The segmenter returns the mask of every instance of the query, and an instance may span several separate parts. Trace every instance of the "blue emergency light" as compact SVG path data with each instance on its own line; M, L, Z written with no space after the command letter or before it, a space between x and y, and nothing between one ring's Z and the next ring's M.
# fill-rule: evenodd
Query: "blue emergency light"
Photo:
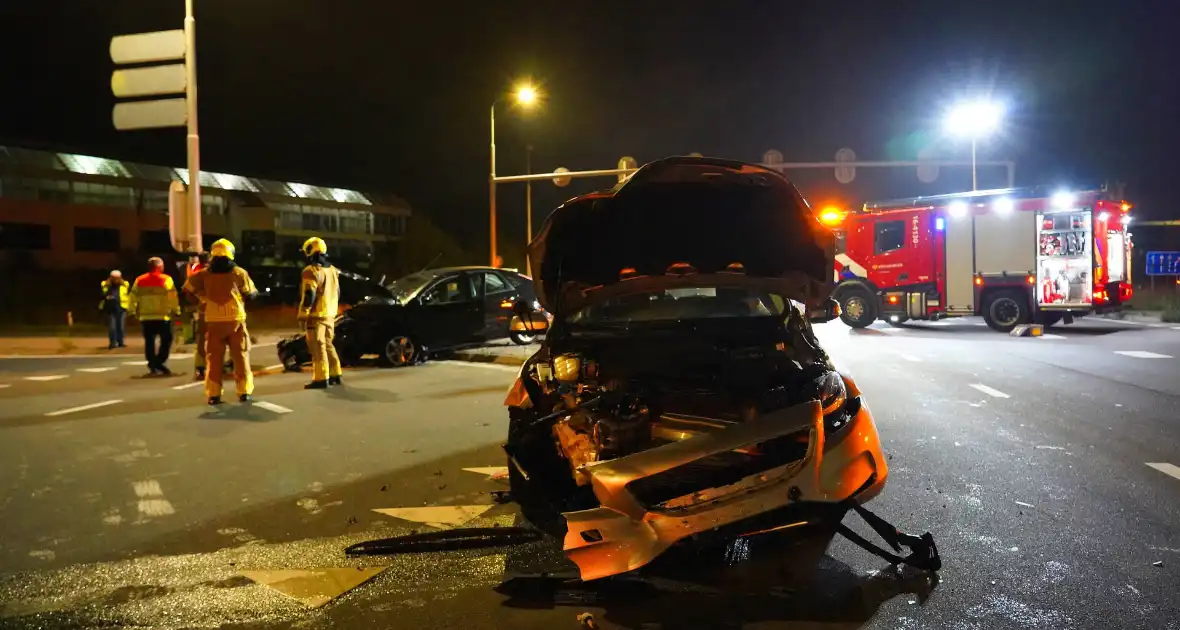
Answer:
M945 219L942 217L936 217L935 224L935 229L940 231L944 230L945 226Z

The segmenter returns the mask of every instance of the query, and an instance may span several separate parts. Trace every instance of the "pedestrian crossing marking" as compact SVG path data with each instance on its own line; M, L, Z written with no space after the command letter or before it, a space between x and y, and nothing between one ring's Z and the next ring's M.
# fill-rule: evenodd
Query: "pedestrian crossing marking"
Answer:
M373 509L378 513L407 521L425 524L435 528L444 529L459 527L472 520L478 518L493 507L493 505L458 505L456 506L434 506Z
M241 575L261 585L299 602L310 608L318 608L375 577L388 567L329 568L306 570L283 570L243 571Z

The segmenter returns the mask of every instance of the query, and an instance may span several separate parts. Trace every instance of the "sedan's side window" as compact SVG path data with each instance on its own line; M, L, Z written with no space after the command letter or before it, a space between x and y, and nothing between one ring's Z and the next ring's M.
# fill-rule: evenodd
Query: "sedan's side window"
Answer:
M510 286L498 274L490 272L486 272L482 274L485 282L485 295L495 294L510 291Z
M469 292L466 286L466 282L458 276L454 276L440 281L427 291L423 298L423 302L430 305L445 304L467 301L469 298Z

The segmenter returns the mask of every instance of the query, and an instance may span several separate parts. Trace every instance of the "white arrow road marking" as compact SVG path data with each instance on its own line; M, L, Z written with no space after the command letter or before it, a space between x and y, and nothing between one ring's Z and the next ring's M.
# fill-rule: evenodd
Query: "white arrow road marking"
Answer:
M1167 463L1147 463L1146 465L1175 478L1180 480L1180 467Z
M123 402L121 399L114 399L71 408L64 409L46 413L45 415L51 417L64 415L68 414L107 406L117 404Z
M80 372L95 373L99 373L106 372L118 369L117 367L96 367L94 368L79 368L76 370Z
M459 527L468 522L481 516L493 507L492 505L460 505L456 506L436 506L376 509L372 511L403 520L424 524L441 529Z
M254 406L280 414L292 413L294 410L266 401L258 401L253 403Z
M1011 398L1008 394L982 384L970 384L971 387L988 395L999 398Z
M259 584L297 601L310 608L318 608L378 575L388 567L328 568L301 570L243 571L241 575Z
M1136 350L1132 351L1116 351L1114 353L1134 358L1153 359L1159 359L1174 358L1170 355L1161 354L1148 351Z
M27 376L23 378L26 380L40 382L52 381L57 380L68 378L68 375L49 375L47 376Z
M494 480L507 478L508 472L507 466L502 466L498 467L487 467L465 468L462 470L482 475L485 475Z

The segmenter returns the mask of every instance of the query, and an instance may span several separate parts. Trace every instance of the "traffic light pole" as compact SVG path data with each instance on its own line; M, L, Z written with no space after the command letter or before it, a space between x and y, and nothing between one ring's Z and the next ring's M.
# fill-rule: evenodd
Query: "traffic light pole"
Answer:
M186 11L184 25L186 43L185 54L186 87L185 92L187 112L186 121L187 130L186 139L188 178L187 201L191 218L190 230L188 247L194 254L203 251L202 234L202 202L200 180L200 143L198 129L196 52L195 20L193 10L193 0L185 0Z

